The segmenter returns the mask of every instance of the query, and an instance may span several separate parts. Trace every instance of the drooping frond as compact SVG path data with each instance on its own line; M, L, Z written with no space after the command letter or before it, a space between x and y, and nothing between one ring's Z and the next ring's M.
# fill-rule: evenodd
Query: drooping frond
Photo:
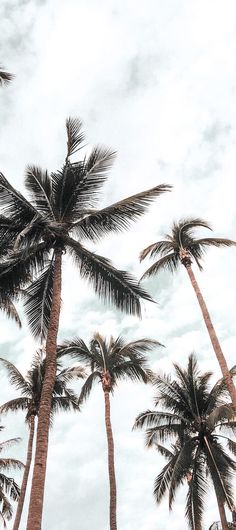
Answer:
M177 414L174 414L170 412L161 411L152 411L148 410L141 413L136 417L134 427L132 428L151 428L149 427L155 428L164 425L168 424L168 426L175 424L179 424L183 423L183 418Z
M121 379L129 379L134 382L142 382L147 383L152 381L153 373L152 371L148 369L144 362L142 364L138 362L138 359L130 359L113 367L112 374L114 383Z
M173 245L170 241L164 240L162 240L151 245L142 250L140 254L140 261L142 261L149 255L150 258L154 258L159 255L162 256L171 253L173 250Z
M6 85L10 83L10 82L14 77L14 75L6 71L2 65L0 65L0 85Z
M169 509L172 509L178 487L183 484L186 480L187 474L188 474L195 456L195 447L196 443L194 438L188 438L184 443L179 449L177 453L177 457L173 466L172 477L169 486Z
M127 272L118 270L114 268L110 261L101 256L88 251L78 243L70 238L67 238L69 249L72 255L79 266L81 277L89 281L98 295L106 301L113 304L119 309L127 313L141 316L140 298L152 301L151 297L147 294Z
M26 397L21 397L14 399L7 402L3 404L0 408L0 413L2 414L6 413L10 411L15 412L19 411L17 410L27 411L31 402L31 399Z
M79 151L83 146L83 143L85 139L84 131L83 133L82 128L83 125L80 119L76 118L72 118L70 117L66 120L67 142L67 159L72 155Z
M208 482L206 478L206 467L204 458L202 457L200 449L198 447L196 454L193 464L191 473L192 477L188 484L188 491L186 499L186 505L185 514L189 525L192 530L196 530L202 526L202 520L204 513L205 505L205 501L208 488Z
M101 381L101 373L100 373L97 371L93 371L87 378L85 382L82 387L79 398L79 405L82 405L84 401L88 398L92 389L93 385L96 381Z
M215 408L209 415L207 419L207 427L210 431L211 430L215 429L216 425L225 421L226 420L230 421L234 417L234 413L232 407L227 404L223 404Z
M15 321L18 325L20 328L21 326L21 321L17 310L14 304L9 296L0 290L0 310L4 312L8 318L10 318Z
M10 478L5 475L1 473L0 474L0 493L4 490L7 495L9 495L10 499L14 501L17 501L19 497L20 493L20 489L18 485L13 478Z
M119 347L121 348L117 348L116 343L112 346L110 355L114 354L119 353L119 356L142 355L157 348L158 347L165 347L159 341L152 339L147 339L143 338L145 339L141 339L127 343L129 344L124 343ZM120 337L118 337L117 342L119 338Z
M78 402L78 397L75 395L71 396L57 396L53 397L52 402L52 406L51 413L52 417L53 417L55 413L62 412L74 411L78 411L80 410Z
M25 185L30 194L34 207L44 216L48 219L55 220L55 216L53 211L52 200L52 187L51 180L47 172L35 166L28 166L26 170Z
M57 347L57 354L60 358L61 357L65 355L70 355L71 357L83 362L90 366L93 361L93 355L85 343L81 338L76 338L72 340L67 340L63 343Z
M26 292L26 299L24 303L25 311L33 336L37 338L40 337L41 340L46 337L50 319L52 300L53 287L54 269L54 254L51 260L40 276L35 281L31 283Z
M76 232L81 236L95 241L108 234L111 232L121 232L128 229L133 222L143 215L151 202L158 196L166 191L170 191L171 187L165 184L162 184L149 190L137 194L115 203L108 207L93 213L85 217L73 225Z
M223 246L227 247L234 246L236 245L236 242L232 240L228 239L220 238L201 238L203 239L198 239L194 240L194 246L199 246L203 248L204 250L204 247L212 247L210 246L216 247L218 248Z
M10 382L16 389L21 391L22 395L27 396L27 398L30 394L30 388L27 382L24 377L14 364L7 360L3 358L0 358L0 361L5 368L6 368L8 377Z
M179 263L179 259L177 254L174 252L172 252L164 256L157 261L150 267L146 270L144 274L142 275L141 280L155 275L162 270L168 270L172 273L174 273L178 267Z
M13 446L21 441L21 438L17 437L18 438L14 438L6 440L0 443L0 452L1 452L6 449Z
M56 379L56 383L60 383L64 389L68 382L74 381L80 379L84 379L85 377L85 372L84 368L79 366L74 366L76 367L65 368L60 371L57 375Z
M156 443L155 446L155 447L159 454L164 457L169 459L173 457L174 455L175 454L164 446L160 444Z
M154 484L154 495L157 503L161 503L160 502L166 493L168 491L172 476L173 471L173 467L177 458L177 455L174 455L162 470L156 478Z
M10 218L16 222L18 219L19 223L21 227L23 222L29 222L37 213L34 207L25 198L21 193L14 189L1 172L0 174L0 206L4 209L4 213Z
M24 468L24 464L20 461L16 459L8 458L3 458L5 459L0 458L0 469L4 471L9 471L10 469L19 470L23 468Z
M212 443L205 438L205 449L207 460L208 467L209 471L214 487L216 494L225 501L231 510L235 503L234 495L233 480L236 469L236 462L228 455L226 453L222 445L218 441L214 440Z

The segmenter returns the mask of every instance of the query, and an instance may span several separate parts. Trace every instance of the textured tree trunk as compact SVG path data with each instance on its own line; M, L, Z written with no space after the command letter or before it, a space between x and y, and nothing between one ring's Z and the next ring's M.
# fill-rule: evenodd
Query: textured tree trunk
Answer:
M52 305L49 325L46 344L46 368L41 397L39 411L37 433L35 456L33 476L27 525L26 530L41 530L43 504L46 470L50 421L51 403L56 374L56 364L57 338L59 323L61 300L61 251L57 249L55 260L53 286Z
M236 389L234 385L232 377L230 373L222 350L218 339L209 313L206 304L202 295L198 284L192 269L190 265L187 266L185 265L187 271L194 290L198 300L205 323L209 334L212 345L214 350L221 369L222 374L225 381L233 404L234 410L236 410Z
M13 527L13 530L18 530L20 523L23 509L28 480L29 473L32 459L32 453L34 437L35 425L35 416L33 415L30 419L30 427L28 443L26 463L22 482L20 495L18 503L17 508L16 514Z
M224 505L224 504L220 498L216 495L217 496L217 500L219 511L222 528L222 530L227 530L229 529L227 521L226 516Z
M105 405L105 421L107 438L108 448L108 469L109 473L110 493L110 530L117 530L116 513L116 479L115 475L114 454L114 445L110 415L110 399L108 391L104 391Z

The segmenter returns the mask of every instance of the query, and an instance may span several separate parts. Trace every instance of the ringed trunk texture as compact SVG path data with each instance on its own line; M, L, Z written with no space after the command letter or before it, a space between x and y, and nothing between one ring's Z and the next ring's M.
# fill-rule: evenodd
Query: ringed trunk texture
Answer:
M57 250L55 259L54 272L52 301L52 305L49 325L46 344L46 367L39 409L36 445L34 467L30 499L28 518L26 530L41 530L43 505L47 458L49 434L52 394L54 386L56 374L56 368L57 338L59 323L61 300L61 265L62 259L60 250Z
M17 509L13 527L13 530L18 530L20 525L21 519L24 503L28 480L29 473L32 459L32 454L34 437L35 427L35 416L33 415L30 419L30 427L28 443L26 464L24 471L23 478L21 486L21 490L19 500L17 505Z
M116 511L116 506L117 502L116 495L116 479L115 475L114 454L114 445L112 429L110 417L110 397L108 391L104 391L105 407L105 421L107 438L108 448L108 469L109 473L110 493L110 530L117 530Z
M236 410L236 389L232 377L230 373L222 350L218 339L209 313L205 302L194 274L191 266L186 266L187 271L194 290L198 300L205 323L209 334L212 345L214 350L221 369L222 374L227 386L233 405L235 412Z

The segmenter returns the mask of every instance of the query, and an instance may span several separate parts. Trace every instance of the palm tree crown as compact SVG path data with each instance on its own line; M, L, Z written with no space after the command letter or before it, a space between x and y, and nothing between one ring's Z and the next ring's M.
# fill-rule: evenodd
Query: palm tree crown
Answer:
M204 256L204 254L208 247L212 246L216 247L227 246L231 246L236 244L235 242L229 239L217 238L212 238L212 237L196 239L194 236L194 229L202 227L211 230L211 228L207 222L199 218L187 218L173 224L171 235L166 235L166 239L155 243L149 246L142 251L140 255L140 260L145 259L148 255L152 258L159 258L144 274L142 278L148 277L156 274L163 269L167 269L172 272L175 271L180 263L187 267L191 265L192 261L196 262L200 270L203 270L200 261Z
M31 367L28 371L25 377L20 373L16 366L6 359L0 358L0 361L7 370L10 382L17 390L21 392L21 396L7 402L0 407L1 413L6 413L10 411L14 412L21 410L26 412L26 422L29 423L32 416L38 415L41 396L46 365L46 359L41 349L35 355L32 362ZM78 398L74 391L68 387L68 383L74 380L86 377L83 368L79 367L62 368L60 361L61 355L57 360L57 372L53 391L51 411L51 422L55 413L60 411L79 410L78 402Z
M91 371L82 388L79 401L81 403L88 397L94 382L101 382L104 391L113 392L116 385L122 379L130 379L134 381L142 381L146 383L150 380L152 373L148 367L146 353L161 345L157 340L142 339L128 343L120 336L115 340L112 336L108 341L98 333L95 334L88 347L81 338L77 338L71 341L67 341L59 347L59 352L68 354L85 364Z
M146 427L146 447L154 446L160 454L167 458L168 462L155 480L154 493L157 503L161 501L164 495L169 491L169 506L171 510L178 487L188 480L189 485L186 503L186 515L189 525L193 530L201 528L206 496L209 484L208 476L210 476L219 503L226 503L232 512L234 505L234 500L232 483L233 475L236 469L236 463L229 455L227 449L236 455L236 443L228 435L236 435L236 424L231 406L226 400L227 395L225 380L220 380L210 390L209 382L212 372L200 373L195 356L191 354L186 371L178 365L174 364L176 378L172 379L169 375L157 376L153 383L157 389L155 404L160 405L162 410L158 411L148 410L142 413L136 418L135 427L140 428ZM172 444L169 449L161 444L171 440Z
M13 478L7 476L5 473L11 470L21 470L24 466L22 462L16 459L12 458L4 458L0 455L0 517L3 523L4 527L6 527L6 522L12 518L13 512L11 501L17 501L21 492L19 487ZM21 438L14 438L0 443L0 454L6 449L19 442ZM1 425L0 432L3 428Z
M128 273L116 270L109 260L85 248L83 241L97 242L108 233L125 231L132 222L142 216L150 202L162 193L170 190L171 186L163 184L120 201L102 209L96 209L102 188L115 156L114 152L104 147L94 147L89 155L77 162L70 158L85 146L81 120L69 118L66 123L67 139L67 152L64 165L62 169L50 175L36 166L29 166L26 172L25 185L29 195L29 200L11 186L7 179L0 173L0 205L3 209L3 214L0 219L0 232L1 244L3 248L12 244L12 254L6 263L0 263L1 285L6 288L10 294L14 293L19 281L27 281L32 274L38 277L31 283L25 305L27 315L34 335L45 337L49 321L52 298L53 275L56 255L61 252L70 254L79 268L81 277L89 281L98 295L113 303L119 308L127 312L140 314L139 297L151 300L149 295L143 291Z

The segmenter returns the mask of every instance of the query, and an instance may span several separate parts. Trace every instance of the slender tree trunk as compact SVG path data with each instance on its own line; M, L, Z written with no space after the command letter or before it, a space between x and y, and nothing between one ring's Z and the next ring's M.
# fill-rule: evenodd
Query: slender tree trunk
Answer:
M37 433L35 457L34 467L31 491L28 518L26 530L41 530L44 492L46 473L50 419L52 395L56 374L56 364L57 338L59 323L61 300L61 250L57 250L55 260L53 285L52 306L48 331L46 345L46 368L41 397L39 411Z
M13 530L18 530L20 524L24 503L28 480L29 473L32 459L32 453L34 437L35 425L35 416L33 415L30 419L30 426L28 444L27 452L27 456L21 488L20 496L18 502L16 514L14 522Z
M110 493L110 530L117 530L116 511L116 479L115 475L114 454L114 445L112 429L110 417L110 397L108 391L104 391L105 405L105 421L107 438L108 448L108 469L109 473Z
M216 495L217 499L218 506L220 517L222 528L222 530L227 530L229 529L226 517L225 509L224 504L220 498Z
M198 284L192 269L190 265L185 266L187 271L194 290L198 300L205 323L209 334L212 345L214 350L221 369L222 374L225 381L233 404L234 410L236 410L236 389L232 377L230 373L222 350L218 339L209 313L206 304L202 295Z

